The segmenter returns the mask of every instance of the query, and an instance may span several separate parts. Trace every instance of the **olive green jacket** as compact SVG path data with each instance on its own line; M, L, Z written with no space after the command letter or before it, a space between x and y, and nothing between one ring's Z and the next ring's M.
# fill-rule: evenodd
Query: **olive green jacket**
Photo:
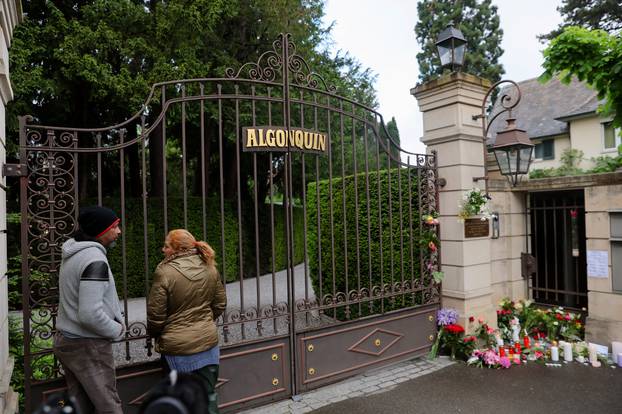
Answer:
M147 303L147 329L149 334L156 338L156 351L169 355L188 355L208 350L218 344L218 334L215 320L222 314L226 307L226 292L221 282L219 274L215 266L205 264L195 250L176 254L164 260L157 266Z

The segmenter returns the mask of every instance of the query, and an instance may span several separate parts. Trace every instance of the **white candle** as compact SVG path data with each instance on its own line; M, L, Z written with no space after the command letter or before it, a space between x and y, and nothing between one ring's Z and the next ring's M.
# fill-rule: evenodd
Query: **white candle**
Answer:
M573 359L572 348L572 344L567 342L564 342L563 347L564 357L564 361L569 362L571 362Z
M512 340L513 342L517 342L520 340L519 337L519 328L516 326L514 326L512 330Z
M597 351L596 347L591 344L589 346L589 361L593 366L596 361L597 363Z
M612 342L612 358L614 362L615 363L619 363L618 355L621 353L622 353L622 342L614 342L616 341Z
M497 344L499 347L503 347L504 343L503 339L499 336L497 336L496 339Z
M551 349L551 360L555 362L559 361L559 348L556 346L552 346Z

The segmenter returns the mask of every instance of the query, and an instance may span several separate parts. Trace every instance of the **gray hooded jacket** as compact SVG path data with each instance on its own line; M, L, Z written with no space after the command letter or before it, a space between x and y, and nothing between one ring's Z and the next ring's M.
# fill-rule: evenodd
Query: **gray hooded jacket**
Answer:
M123 334L124 330L120 305L113 276L109 268L105 248L99 242L82 241L78 242L73 238L67 240L62 247L62 260L59 275L59 291L60 295L57 321L56 325L57 329L71 336L89 338L100 338L117 339ZM96 265L100 271L97 277L93 277L93 273L89 274L89 269L93 269ZM107 270L108 278L104 277Z

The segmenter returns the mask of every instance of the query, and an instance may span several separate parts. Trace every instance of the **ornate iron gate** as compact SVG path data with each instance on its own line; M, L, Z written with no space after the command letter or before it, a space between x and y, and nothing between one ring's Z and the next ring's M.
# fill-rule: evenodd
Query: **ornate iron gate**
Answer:
M579 309L587 307L587 278L584 190L564 191L530 193L529 211L531 227L531 250L536 262L530 285L531 296L537 303L549 305L570 307Z
M230 304L219 323L222 349L221 376L218 385L221 407L234 409L278 399L343 378L366 368L427 352L435 333L435 312L440 302L440 288L431 275L439 266L438 251L427 246L437 238L438 227L424 224L423 216L438 211L436 156L403 152L386 131L381 117L374 109L340 96L298 56L289 35L283 35L257 61L226 72L225 77L164 82L154 85L141 111L127 121L109 128L85 129L35 125L31 116L20 118L20 159L28 173L21 178L21 193L26 395L28 412L51 392L63 387L62 371L50 350L57 304L57 282L62 243L76 230L79 205L101 204L115 209L121 218L122 235L119 246L109 252L109 259L122 296L128 330L125 338L115 345L120 393L128 413L135 411L149 387L162 375L145 326L145 298L164 237L171 228L184 227L214 246Z

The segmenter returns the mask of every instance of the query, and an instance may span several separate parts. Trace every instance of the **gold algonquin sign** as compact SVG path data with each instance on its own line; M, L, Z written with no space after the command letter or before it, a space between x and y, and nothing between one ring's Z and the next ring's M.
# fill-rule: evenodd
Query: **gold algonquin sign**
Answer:
M316 131L306 130L299 128L295 128L287 129L282 127L264 126L259 126L255 127L242 127L243 151L249 152L266 151L299 151L315 153L326 153L327 149L328 141L327 135Z

